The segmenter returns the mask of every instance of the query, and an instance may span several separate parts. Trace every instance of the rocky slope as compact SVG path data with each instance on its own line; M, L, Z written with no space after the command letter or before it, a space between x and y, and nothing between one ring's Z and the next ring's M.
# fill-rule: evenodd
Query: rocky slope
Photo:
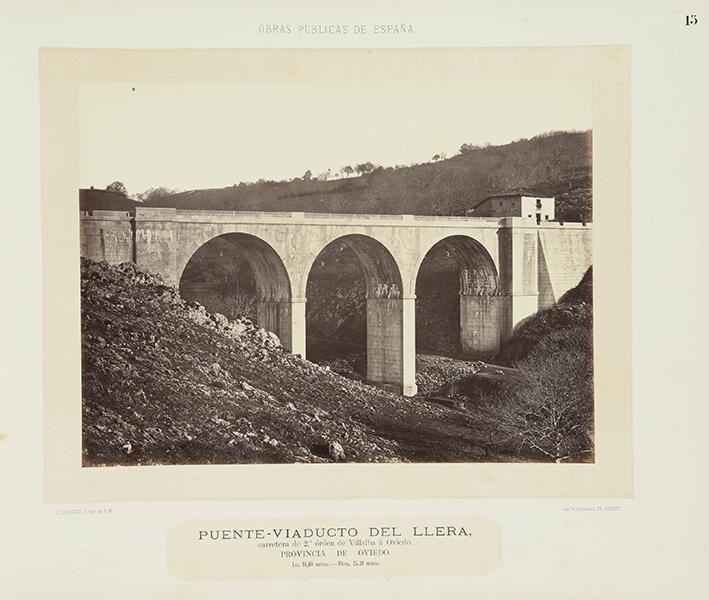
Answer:
M463 461L520 459L513 449L489 446L495 431L482 430L475 408L438 405L422 395L411 400L338 375L327 368L303 360L282 349L276 337L244 320L230 320L218 314L209 314L200 304L184 302L177 291L128 262L114 267L81 259L82 328L83 456L85 465L357 461ZM424 392L456 373L461 375L479 368L475 364L459 361L446 365L436 363L420 381Z

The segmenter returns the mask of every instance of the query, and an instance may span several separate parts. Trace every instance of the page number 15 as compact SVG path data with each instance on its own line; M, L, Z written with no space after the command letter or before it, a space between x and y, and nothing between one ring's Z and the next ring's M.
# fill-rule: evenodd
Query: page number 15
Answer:
M685 18L685 25L688 26L699 24L698 23L697 15L686 15Z

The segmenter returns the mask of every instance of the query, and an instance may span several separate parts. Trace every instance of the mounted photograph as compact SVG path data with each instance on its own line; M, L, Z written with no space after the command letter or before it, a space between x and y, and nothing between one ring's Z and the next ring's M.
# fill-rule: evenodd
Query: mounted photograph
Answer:
M82 81L77 85L78 181L76 200L80 241L81 378L82 467L276 463L595 463L593 287L593 89L590 79L570 73L565 77L541 75L450 78L444 81L398 79L215 81Z

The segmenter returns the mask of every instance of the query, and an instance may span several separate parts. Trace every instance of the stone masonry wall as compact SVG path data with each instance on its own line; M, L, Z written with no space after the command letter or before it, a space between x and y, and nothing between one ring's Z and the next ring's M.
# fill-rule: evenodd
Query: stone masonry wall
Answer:
M130 214L128 212L122 213L115 211L102 211L96 210L90 215L82 216L80 231L80 255L84 257L98 262L105 261L111 264L133 261L134 233Z
M550 306L559 300L564 293L578 284L586 271L592 265L592 230L577 224L570 224L551 228L540 228L538 232L539 248L538 254L539 266L538 271L539 309Z
M375 298L367 298L367 377L368 381L395 384L401 384L403 369L402 324L402 303L401 299Z
M481 296L460 295L460 337L462 353L473 358L488 358L499 350L501 337L501 325L503 317L503 306L509 299L503 296L479 295Z

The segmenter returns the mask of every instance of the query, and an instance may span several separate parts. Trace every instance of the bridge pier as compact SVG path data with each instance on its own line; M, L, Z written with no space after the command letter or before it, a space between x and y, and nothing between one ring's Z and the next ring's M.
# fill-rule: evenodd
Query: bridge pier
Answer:
M402 388L401 393L405 396L413 396L417 394L416 373L416 345L415 322L415 296L405 297L401 299L402 307L402 351L403 355Z
M367 298L367 381L406 396L415 396L417 389L415 378L415 296L406 298Z
M538 254L537 229L533 220L516 217L506 217L501 220L501 227L498 234L500 263L500 284L502 293L505 297L501 317L501 342L505 342L511 337L515 327L522 321L537 312L538 306Z
M305 358L305 306L306 300L298 298L287 301L258 301L257 306L257 325L274 333L278 336L282 346L291 352Z
M499 350L504 316L504 305L506 298L499 295L468 295L460 294L460 338L461 350L464 355L477 359L490 358Z

